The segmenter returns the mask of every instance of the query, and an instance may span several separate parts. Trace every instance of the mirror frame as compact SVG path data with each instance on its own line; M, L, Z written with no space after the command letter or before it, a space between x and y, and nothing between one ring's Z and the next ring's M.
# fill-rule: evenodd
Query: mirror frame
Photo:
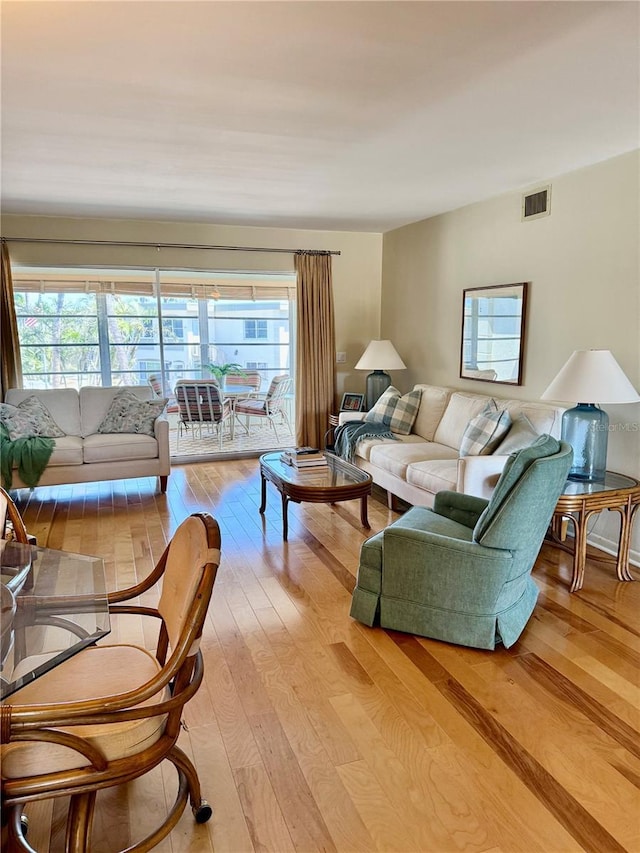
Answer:
M463 289L462 310L462 327L460 353L460 378L511 385L522 385L528 284L525 282ZM502 340L510 340L508 336L497 334L488 329L484 337L479 336L478 317L511 317L515 322L511 337L512 347L506 354L508 358L478 358L474 361L475 367L465 363L465 344L475 342L476 356L479 343L483 340L487 342ZM492 299L512 298L517 300L517 310L512 314L493 315L489 313ZM514 363L514 369L510 370L508 378L500 378L500 368L495 366L507 363ZM483 302L487 303L484 312L481 308Z

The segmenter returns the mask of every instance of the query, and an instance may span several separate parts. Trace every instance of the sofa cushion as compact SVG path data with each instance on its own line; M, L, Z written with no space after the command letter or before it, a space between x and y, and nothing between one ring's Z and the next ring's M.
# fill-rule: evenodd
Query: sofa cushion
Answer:
M156 400L149 385L143 386L129 386L113 387L83 386L79 392L79 405L81 421L81 435L86 436L96 433L106 414L115 396L123 390L128 390L141 400Z
M62 388L58 389L8 389L5 398L6 402L16 407L29 397L34 396L45 406L51 417L60 430L66 435L74 435L79 436L81 432L79 400L78 391L72 388Z
M440 445L433 442L385 442L373 447L370 454L369 461L381 469L404 480L409 465L427 460L443 459L451 459L457 462L457 452L445 445Z
M55 444L51 455L47 464L47 468L72 465L81 465L83 462L83 440L78 436L65 436L60 438L55 439ZM14 460L13 467L18 467L17 461Z
M19 406L13 406L7 403L0 403L0 422L6 428L10 441L15 441L21 438L37 435L37 426L30 414Z
M463 434L460 445L459 456L476 455L485 455L493 452L508 431L511 425L511 418L507 410L498 408L495 400L491 399L480 413L470 420Z
M111 434L97 433L84 438L83 459L85 463L106 462L113 461L113 462L144 459L152 459L158 457L158 444L155 439L145 435L135 434Z
M425 490L433 495L443 490L455 490L457 483L458 462L457 458L448 458L434 459L413 463L408 466L406 472L406 482L411 485Z
M562 415L565 408L542 403L515 401L501 401L501 403L505 403L513 422L519 413L527 417L527 418L538 435L545 433L553 436L559 439L561 432L561 427Z
M436 430L444 412L452 392L448 388L436 386L417 384L414 389L420 389L421 393L420 405L413 428L413 433L428 441L433 441Z
M540 434L533 426L527 417L521 412L514 419L508 432L498 445L493 452L500 455L507 455L529 446L534 443Z
M398 435L395 442L389 439L383 439L379 437L363 438L356 443L355 456L359 457L368 461L374 448L384 445L411 444L424 445L425 443L421 438L412 434L407 436Z
M463 392L456 392L451 395L441 420L435 432L434 441L458 450L460 446L463 434L469 421L479 413L486 405L489 398L484 395L476 395Z

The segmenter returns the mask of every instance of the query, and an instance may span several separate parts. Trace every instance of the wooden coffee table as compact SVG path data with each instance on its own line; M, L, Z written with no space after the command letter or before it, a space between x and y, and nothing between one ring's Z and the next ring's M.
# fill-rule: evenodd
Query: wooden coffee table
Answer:
M330 453L326 453L328 466L310 469L299 469L282 462L279 451L265 454L260 457L261 493L260 513L264 514L266 507L266 482L271 481L280 493L282 500L283 538L286 542L288 535L288 522L287 513L289 501L319 503L332 503L360 498L361 504L361 522L364 528L370 529L367 514L367 498L372 492L372 478L366 472Z

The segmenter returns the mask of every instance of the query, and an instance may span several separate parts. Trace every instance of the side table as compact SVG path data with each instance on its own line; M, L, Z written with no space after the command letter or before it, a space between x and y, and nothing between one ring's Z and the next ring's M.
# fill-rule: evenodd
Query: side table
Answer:
M640 480L607 470L604 482L592 482L568 480L554 510L553 523L553 531L556 535L564 518L571 519L574 529L573 570L570 591L574 592L582 588L585 568L587 539L587 529L589 518L605 509L620 512L620 528L616 561L616 576L621 581L634 581L629 569L629 557L631 534L634 517L640 503ZM564 547L560 541L556 538L556 543Z

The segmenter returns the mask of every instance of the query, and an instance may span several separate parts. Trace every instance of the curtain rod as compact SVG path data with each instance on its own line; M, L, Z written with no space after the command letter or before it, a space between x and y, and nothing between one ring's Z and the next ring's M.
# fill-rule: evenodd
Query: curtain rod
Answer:
M88 240L68 239L16 237L2 237L2 242L10 242L82 245L103 246L136 247L154 247L159 250L163 248L230 251L260 252L271 253L334 255L341 255L340 251L330 250L292 249L256 247L197 244L133 241Z

